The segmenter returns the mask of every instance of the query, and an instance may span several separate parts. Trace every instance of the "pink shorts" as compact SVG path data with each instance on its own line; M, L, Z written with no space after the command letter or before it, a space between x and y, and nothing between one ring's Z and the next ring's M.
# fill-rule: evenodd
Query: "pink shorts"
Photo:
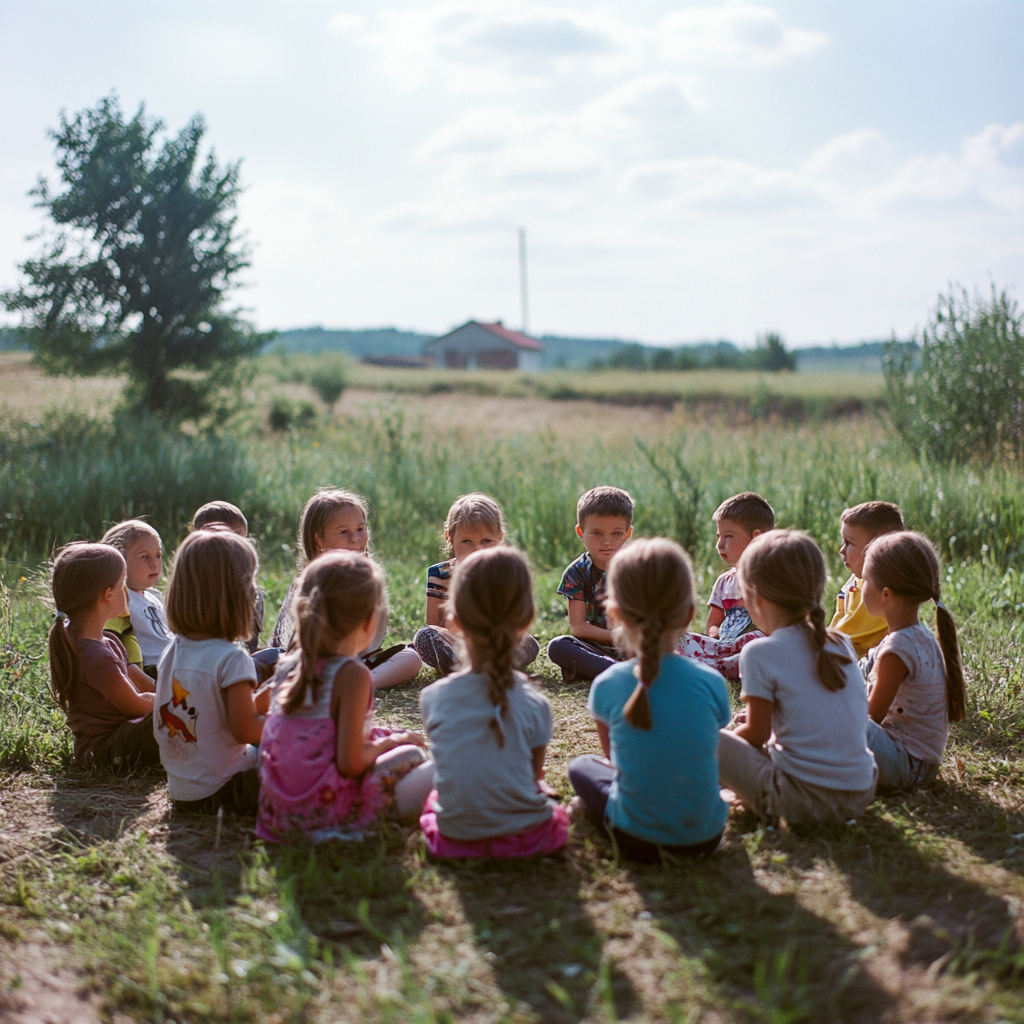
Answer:
M424 811L419 820L428 849L434 856L446 858L523 858L554 853L566 844L569 828L569 817L566 807L556 803L552 805L552 815L548 820L533 828L522 832L475 841L463 841L447 838L439 830L436 813L431 809L438 795L435 789L424 804Z

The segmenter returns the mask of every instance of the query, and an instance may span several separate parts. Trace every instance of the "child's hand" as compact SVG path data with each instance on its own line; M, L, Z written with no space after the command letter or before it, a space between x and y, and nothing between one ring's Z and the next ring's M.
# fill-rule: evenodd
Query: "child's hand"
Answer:
M720 630L718 626L710 626L707 630L707 635L713 638L718 639L720 635Z
M405 730L391 734L390 739L394 742L394 746L410 744L424 748L426 747L426 737L422 734L418 732L410 730Z
M549 797L557 799L558 795L557 791L542 779L537 781L537 787L540 792Z

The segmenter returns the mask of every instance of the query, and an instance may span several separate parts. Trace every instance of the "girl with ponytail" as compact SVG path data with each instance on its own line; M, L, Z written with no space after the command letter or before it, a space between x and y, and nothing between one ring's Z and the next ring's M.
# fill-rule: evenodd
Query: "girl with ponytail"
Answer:
M422 690L420 699L421 713L435 761L435 791L430 795L420 821L428 849L437 857L523 857L551 853L565 845L569 825L566 809L552 800L553 793L543 783L545 749L552 736L552 714L547 700L530 687L524 675L515 669L516 653L534 616L532 583L526 559L511 547L482 548L457 561L449 590L447 625L464 647L463 664L468 666Z
M674 651L693 618L695 609L693 574L688 556L678 544L665 538L640 539L621 549L609 563L607 613L618 649L634 654L634 660L618 663L600 674L592 685L589 702L605 757L581 756L570 763L569 778L578 796L574 803L594 825L610 828L623 855L640 861L659 862L662 849L683 857L705 857L718 846L729 809L718 793L718 730L730 720L728 691L720 673Z
M793 530L773 530L754 539L739 559L737 576L750 617L765 636L750 642L740 654L741 698L747 705L744 722L734 731L722 730L719 750L721 783L760 816L784 818L791 822L815 820L842 822L859 816L873 799L878 772L862 726L867 710L866 693L849 638L826 627L822 600L828 571L821 550L808 534Z
M72 543L58 551L52 567L51 584L55 613L49 634L50 689L57 704L66 712L74 740L74 759L79 766L118 768L160 764L152 724L153 701L152 682L142 673L131 670L119 635L103 627L108 620L127 615L126 562L119 550L106 544Z
M948 737L949 723L964 720L966 696L960 650L954 618L941 602L941 576L939 560L930 540L916 532L889 533L875 539L868 548L864 566L863 604L870 614L885 619L889 632L868 657L871 684L868 705L867 741L879 767L879 788L904 790L932 782L936 778ZM939 642L919 620L919 608L927 601L935 601Z
M274 843L305 836L316 841L362 830L386 814L404 819L418 813L433 783L433 766L424 752L425 739L419 733L372 726L373 680L360 655L375 634L388 604L383 571L374 560L354 550L333 550L311 560L297 581L294 605L296 629L292 650L277 666L275 691L260 748L260 793L256 835Z

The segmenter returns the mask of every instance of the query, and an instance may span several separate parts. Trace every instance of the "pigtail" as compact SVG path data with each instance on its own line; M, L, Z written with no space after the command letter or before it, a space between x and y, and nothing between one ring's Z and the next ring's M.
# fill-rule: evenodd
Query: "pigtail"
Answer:
M660 669L662 640L665 630L660 616L652 615L644 619L640 632L641 636L638 663L639 682L624 708L624 718L633 727L646 731L652 730L653 720L648 690L656 678Z
M488 690L488 698L495 711L489 726L495 731L499 748L504 748L504 735L501 724L501 719L508 711L508 691L514 686L513 663L514 648L517 632L505 627L493 627L485 632L482 637L489 648L489 657L483 652L487 660Z
M50 676L50 690L55 701L66 713L69 709L71 694L79 675L79 660L77 648L68 631L68 620L63 613L58 612L50 629L48 639Z
M845 687L845 678L840 666L849 663L851 659L846 655L827 650L827 643L829 639L829 632L825 625L825 614L821 604L816 604L807 614L812 633L813 642L818 651L816 666L819 679L826 689L833 692L839 691Z
M964 720L966 712L966 690L962 664L962 658L955 621L947 608L936 597L936 623L939 642L942 652L946 670L947 696L947 714L949 722L958 722Z

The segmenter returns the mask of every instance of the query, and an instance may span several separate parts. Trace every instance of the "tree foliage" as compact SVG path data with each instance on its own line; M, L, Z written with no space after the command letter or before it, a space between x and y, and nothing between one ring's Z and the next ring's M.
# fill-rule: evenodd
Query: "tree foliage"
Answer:
M239 192L239 163L219 166L212 152L199 158L206 123L198 114L176 136L157 141L165 123L147 117L143 106L128 120L114 94L70 118L62 112L58 129L50 132L56 148L59 186L55 191L42 177L31 193L49 216L42 254L20 265L27 281L2 297L7 309L22 311L26 337L39 363L52 374L127 375L124 399L129 408L177 419L200 420L226 412L232 390L239 387L240 362L267 341L223 306L235 275L249 264L234 212Z
M965 290L942 295L920 339L920 347L892 342L887 348L883 364L890 415L899 434L919 453L942 462L971 460L1024 462L1024 319L1015 301L1004 291L998 293L993 285L990 296L971 298Z

